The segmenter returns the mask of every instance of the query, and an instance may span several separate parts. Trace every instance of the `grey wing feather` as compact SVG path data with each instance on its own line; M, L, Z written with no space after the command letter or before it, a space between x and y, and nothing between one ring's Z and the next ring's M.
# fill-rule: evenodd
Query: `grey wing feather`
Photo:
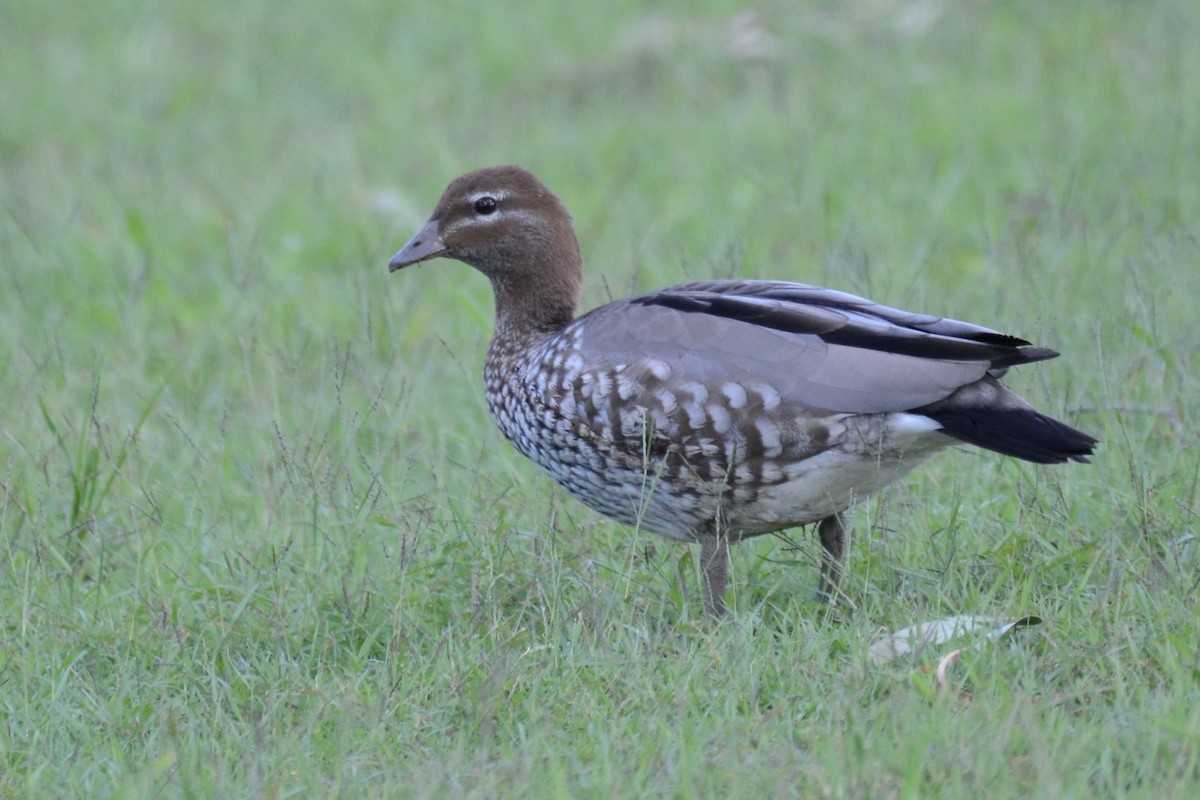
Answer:
M583 318L606 317L589 322L578 345L588 363L633 364L650 356L668 363L675 378L712 385L726 382L770 384L789 402L831 412L872 413L912 410L947 398L957 390L990 374L999 376L1007 366L1053 357L1057 353L980 326L892 309L852 295L800 284L766 281L719 281L684 285L600 308Z

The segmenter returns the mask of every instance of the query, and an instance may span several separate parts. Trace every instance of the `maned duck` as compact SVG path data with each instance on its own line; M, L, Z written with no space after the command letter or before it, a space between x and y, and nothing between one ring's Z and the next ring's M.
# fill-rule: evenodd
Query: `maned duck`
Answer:
M974 324L897 310L839 291L777 280L721 280L686 284L605 305L575 319L582 278L582 258L570 215L556 195L522 167L503 166L470 172L449 184L429 220L390 261L390 271L438 257L456 258L488 276L495 298L495 327L483 370L487 403L504 436L579 500L608 517L670 538L701 544L705 609L714 616L724 613L729 542L816 522L822 548L821 593L831 596L842 577L846 508L899 478L939 449L961 441L1037 463L1085 462L1098 440L1042 413L998 382L1008 367L1054 358L1058 353Z

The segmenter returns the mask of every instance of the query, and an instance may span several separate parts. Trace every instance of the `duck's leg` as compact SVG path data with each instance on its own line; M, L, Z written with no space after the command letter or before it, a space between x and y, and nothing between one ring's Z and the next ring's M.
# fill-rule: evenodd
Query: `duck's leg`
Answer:
M821 563L821 572L818 598L829 603L836 599L843 574L844 554L846 539L846 530L844 516L841 512L820 520L818 527L818 534L823 549Z
M729 540L720 534L709 532L701 537L701 547L700 562L704 572L704 594L705 610L708 615L715 617L722 617L726 611L725 594L727 578Z

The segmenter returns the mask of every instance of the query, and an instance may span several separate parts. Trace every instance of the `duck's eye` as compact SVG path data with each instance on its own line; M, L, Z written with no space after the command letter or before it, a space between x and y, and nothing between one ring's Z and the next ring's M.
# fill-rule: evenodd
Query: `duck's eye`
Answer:
M477 198L473 205L475 212L481 215L489 215L493 213L497 210L497 202L495 198L487 195Z

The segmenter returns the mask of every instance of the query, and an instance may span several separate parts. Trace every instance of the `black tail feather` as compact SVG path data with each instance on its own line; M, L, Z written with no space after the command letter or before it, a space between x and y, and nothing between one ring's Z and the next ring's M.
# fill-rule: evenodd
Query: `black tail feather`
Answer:
M1099 440L1064 423L1032 410L979 408L921 412L942 424L942 432L959 440L1007 455L1042 464L1063 463L1067 461L1087 462Z

